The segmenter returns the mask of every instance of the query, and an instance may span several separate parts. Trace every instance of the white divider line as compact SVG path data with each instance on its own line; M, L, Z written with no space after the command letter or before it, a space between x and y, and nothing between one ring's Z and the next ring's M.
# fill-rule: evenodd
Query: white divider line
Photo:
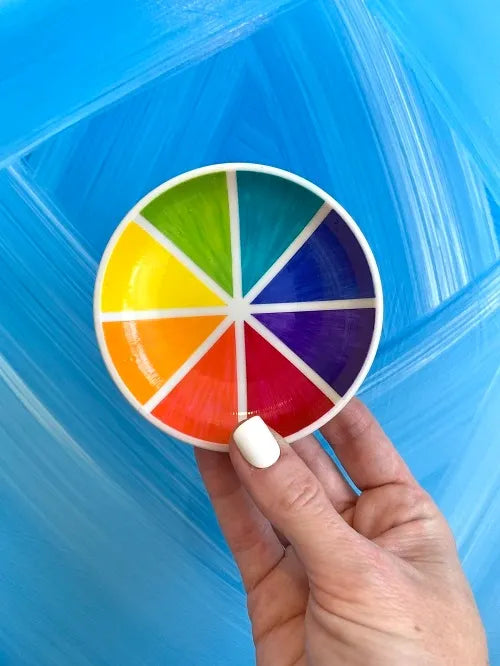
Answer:
M226 317L222 323L212 332L188 359L167 381L143 406L144 410L149 413L166 397L185 376L189 373L202 358L214 345L230 327L232 323L231 319Z
M224 291L220 286L168 238L139 213L134 216L133 221L151 236L211 290L223 301L227 303L231 300L231 296Z
M323 221L332 209L328 203L324 203L301 232L292 242L283 253L260 279L256 283L245 296L246 302L252 302L258 295L271 281L306 242Z
M236 369L237 375L238 417L238 421L241 422L247 418L248 407L247 404L247 384L246 361L244 320L237 320L235 323L236 349Z
M238 202L237 176L235 171L227 171L226 177L227 181L228 198L229 204L230 226L232 264L233 298L238 299L242 298L242 275L241 256L240 233L239 207Z
M213 307L173 308L165 309L137 310L130 310L111 312L104 312L100 313L100 318L102 322L117 322L132 321L175 318L209 316L228 315L229 309L227 306L215 306Z
M246 322L278 351L335 404L341 400L341 396L321 377L308 365L275 335L251 315Z
M363 298L361 299L348 299L324 301L299 302L283 303L255 304L251 304L248 306L251 314L266 313L306 312L335 310L356 309L370 309L376 306L376 298Z

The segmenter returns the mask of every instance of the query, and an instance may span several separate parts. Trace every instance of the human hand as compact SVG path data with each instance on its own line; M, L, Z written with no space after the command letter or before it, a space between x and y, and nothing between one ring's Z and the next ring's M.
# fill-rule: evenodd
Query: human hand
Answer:
M322 430L361 495L356 494L312 435L290 446L271 433L257 417L239 426L229 447L230 457L204 450L196 450L196 459L223 532L239 567L247 595L258 666L395 665L430 665L485 666L488 660L484 632L474 600L460 565L451 531L433 501L422 489L368 410L355 399Z

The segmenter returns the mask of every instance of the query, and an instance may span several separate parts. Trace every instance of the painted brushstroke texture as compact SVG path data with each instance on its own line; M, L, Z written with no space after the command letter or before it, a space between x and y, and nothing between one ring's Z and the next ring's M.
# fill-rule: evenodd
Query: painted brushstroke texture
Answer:
M215 2L120 2L68 3L58 0L36 3L2 3L0 33L4 46L0 69L0 161L6 166L0 176L0 662L16 666L180 664L245 666L254 662L241 585L200 483L190 448L172 440L139 417L116 390L97 351L92 322L92 292L99 258L116 224L141 196L173 175L204 164L235 160L267 163L295 171L332 193L352 214L371 243L382 274L386 311L381 349L361 392L421 481L437 500L451 523L489 635L493 664L500 664L499 613L500 492L499 439L500 278L498 180L493 157L500 137L492 113L500 101L489 65L499 54L484 16L470 23L468 37L485 42L475 61L463 44L462 26L470 10L460 1L460 22L445 0L417 4L354 0ZM418 23L420 34L408 29L408 16ZM494 21L495 9L481 0ZM422 48L428 74L422 76Z
M368 0L367 4L389 29L394 40L417 76L426 95L435 102L445 119L460 137L463 143L473 156L482 172L487 183L500 201L500 49L497 44L500 31L500 13L497 0L479 0L473 3L463 0Z
M0 165L72 123L110 104L161 74L174 71L198 61L256 30L275 15L300 2L300 0L248 0L236 3L229 0L192 0L185 2L162 0L144 0L73 2L69 0L43 0L33 3L4 0L0 8L0 42L3 54L0 60L0 98L3 102L2 119L0 126Z

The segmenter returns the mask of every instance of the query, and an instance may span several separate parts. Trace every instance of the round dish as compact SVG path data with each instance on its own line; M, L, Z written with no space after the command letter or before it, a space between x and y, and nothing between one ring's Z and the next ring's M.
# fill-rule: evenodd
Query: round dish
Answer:
M144 197L120 223L108 244L99 267L94 298L94 315L98 342L108 370L124 395L147 419L166 432L187 443L223 451L237 422L257 414L291 442L317 429L338 413L358 388L370 368L380 337L382 317L382 293L378 271L370 248L355 222L335 200L308 181L282 170L259 164L220 164L195 170L166 182Z

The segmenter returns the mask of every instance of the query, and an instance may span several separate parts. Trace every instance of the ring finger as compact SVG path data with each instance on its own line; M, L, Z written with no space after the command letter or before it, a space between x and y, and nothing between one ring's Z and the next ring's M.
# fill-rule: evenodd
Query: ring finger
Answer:
M319 480L337 512L341 514L353 506L357 498L356 494L350 486L335 463L322 447L314 435L309 435L294 443L292 446L295 451L302 459Z

